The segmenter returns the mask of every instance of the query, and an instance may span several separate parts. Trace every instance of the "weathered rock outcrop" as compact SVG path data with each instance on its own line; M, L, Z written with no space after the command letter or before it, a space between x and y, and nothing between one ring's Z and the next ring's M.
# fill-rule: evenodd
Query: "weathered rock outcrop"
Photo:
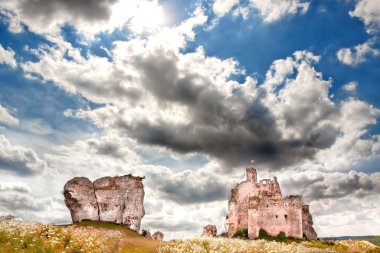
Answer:
M302 203L302 196L297 195L295 196L282 197L280 187L275 176L272 180L268 179L257 181L257 174L256 169L252 168L246 168L247 180L240 183L231 191L231 197L228 203L228 213L225 223L227 233L230 238L240 229L248 229L248 236L253 239L258 237L260 228L265 229L270 235L277 236L280 232L284 232L288 236L300 238L304 236L310 239L315 239L317 235L313 228L312 216L309 212L309 206Z
M157 231L153 233L152 238L152 239L156 240L163 241L164 235L161 231Z
M74 223L84 220L94 220L112 222L125 225L134 230L139 231L141 220L145 213L143 205L144 193L142 178L129 175L124 176L108 177L99 178L92 183L88 178L81 177L77 177L70 180L65 184L64 188L65 204L69 209Z
M202 237L216 237L217 233L217 229L215 225L210 225L210 224L203 227L203 232Z
M93 220L99 220L98 206L92 182L88 178L82 177L75 177L67 182L64 187L64 192L65 202L66 206L70 209L72 220L75 223L79 222L84 219Z

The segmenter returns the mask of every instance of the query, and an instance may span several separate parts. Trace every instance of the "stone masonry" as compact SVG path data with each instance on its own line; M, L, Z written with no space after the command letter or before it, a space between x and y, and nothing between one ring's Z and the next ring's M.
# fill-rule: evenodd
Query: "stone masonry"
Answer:
M141 177L135 177L131 175L108 177L99 178L92 183L88 178L82 177L76 177L68 181L64 187L64 191L65 203L70 211L73 223L79 222L83 220L91 220L111 222L125 225L134 230L139 231L141 220L145 213L143 204L144 196L144 191Z
M228 213L225 223L227 233L230 238L240 229L248 229L248 234L249 238L253 239L258 237L260 228L264 229L271 235L276 236L282 231L288 236L299 238L306 237L309 239L316 239L317 235L313 227L312 217L309 211L309 206L302 203L302 196L290 196L282 198L280 187L275 176L272 180L264 179L257 182L257 173L255 168L246 168L246 174L247 180L237 184L235 188L231 190L231 197L228 203Z

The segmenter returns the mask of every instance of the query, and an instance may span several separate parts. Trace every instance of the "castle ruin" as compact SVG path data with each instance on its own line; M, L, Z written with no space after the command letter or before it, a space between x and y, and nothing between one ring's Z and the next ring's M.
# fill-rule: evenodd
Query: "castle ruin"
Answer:
M255 168L246 168L246 181L237 184L235 188L231 190L231 197L228 203L228 213L225 223L227 233L230 238L240 229L248 229L248 235L250 239L256 239L259 235L259 229L265 229L271 235L276 236L281 232L285 233L287 237L316 239L317 235L313 227L312 217L309 212L309 206L302 203L301 195L282 197L280 187L276 177L272 179L264 179L257 182L257 173Z

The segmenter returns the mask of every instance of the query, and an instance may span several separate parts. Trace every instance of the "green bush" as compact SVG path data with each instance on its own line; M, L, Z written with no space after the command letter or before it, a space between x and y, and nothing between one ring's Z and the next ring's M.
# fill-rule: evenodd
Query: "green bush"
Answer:
M271 238L273 236L270 236L266 230L262 228L260 228L259 233L259 239L265 239L267 240Z
M277 236L273 236L268 233L265 229L261 228L259 231L259 235L258 239L263 239L271 241L282 242L290 243L293 242L299 242L307 239L302 239L291 237L287 237L285 233L282 231L281 230Z
M287 238L285 233L282 231L281 230L277 237L278 241L282 241L280 242L285 241L286 241Z
M241 229L237 231L233 236L233 238L246 239L248 239L248 229Z

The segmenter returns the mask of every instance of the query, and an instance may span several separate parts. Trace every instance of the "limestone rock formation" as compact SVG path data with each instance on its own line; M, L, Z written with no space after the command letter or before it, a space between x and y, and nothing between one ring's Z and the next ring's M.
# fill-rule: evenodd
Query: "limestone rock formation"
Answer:
M248 236L252 239L257 238L261 228L265 229L270 235L277 236L280 232L284 232L288 236L299 238L306 237L309 239L315 239L317 235L312 226L312 217L309 211L309 206L302 204L302 196L289 196L282 199L281 190L276 177L272 179L263 179L258 182L256 169L252 168L246 168L247 180L237 184L235 188L231 190L231 197L228 203L228 213L225 223L227 233L230 238L240 229L248 229Z
M152 239L156 240L163 241L164 235L161 231L157 231L153 233L152 238Z
M144 191L142 182L142 178L129 175L124 176L108 177L99 178L92 183L89 179L82 177L77 177L70 180L65 184L64 189L65 203L69 209L74 223L84 220L94 220L112 222L125 225L134 230L139 231L141 220L145 213L143 203L144 195Z
M210 224L203 227L203 232L202 237L216 237L217 233L217 229L215 225L210 225Z
M93 185L91 181L87 178L83 177L75 177L67 182L64 187L64 191L65 205L69 208L71 215L73 223L77 223L84 219L93 220L99 220L98 207Z

